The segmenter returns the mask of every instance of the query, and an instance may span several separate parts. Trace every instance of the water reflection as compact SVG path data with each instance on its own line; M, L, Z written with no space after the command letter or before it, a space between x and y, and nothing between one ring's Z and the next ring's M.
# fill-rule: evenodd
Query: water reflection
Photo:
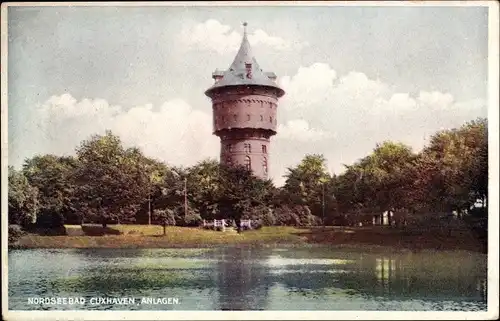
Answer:
M360 254L356 260L305 260L299 265L296 259L289 259L273 257L267 262L273 266L274 281L283 284L286 288L306 293L319 293L332 292L343 293L348 296L362 296L372 299L390 299L407 300L411 299L430 300L452 298L456 300L470 300L486 302L486 262L476 262L472 256L452 257L434 254L434 261L424 255L399 255L387 256L365 255ZM302 277L307 274L307 278Z
M262 310L267 308L268 295L270 284L267 275L269 275L269 267L260 264L259 256L262 258L262 255L256 255L251 249L235 248L221 249L221 255L216 266L217 280L216 286L219 294L218 305L220 310Z
M94 296L161 297L168 295L182 298L182 305L175 307L162 305L145 307L135 306L130 309L237 310L297 310L316 309L339 310L402 310L485 309L487 297L486 266L486 255L454 252L393 254L373 254L325 249L284 249L280 250L240 248L223 248L219 249L81 250L24 250L9 252L9 306L34 309L44 309L48 307L26 307L26 296L69 296L90 297ZM124 307L104 306L80 307L84 309L118 309ZM50 307L57 310L69 307Z

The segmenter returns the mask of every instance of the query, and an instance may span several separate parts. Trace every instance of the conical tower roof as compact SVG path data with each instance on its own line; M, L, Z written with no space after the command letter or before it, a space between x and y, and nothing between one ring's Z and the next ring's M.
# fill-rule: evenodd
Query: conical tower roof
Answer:
M254 56L247 36L246 27L247 23L243 23L245 28L243 38L238 52L228 70L223 73L223 77L204 93L209 96L214 89L229 86L239 86L243 85L260 86L265 86L277 88L279 97L283 96L284 92L260 67Z

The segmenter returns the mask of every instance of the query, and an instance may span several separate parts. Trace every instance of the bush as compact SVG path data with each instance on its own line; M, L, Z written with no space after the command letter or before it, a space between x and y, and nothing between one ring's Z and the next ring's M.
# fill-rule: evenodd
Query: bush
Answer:
M42 211L38 216L36 222L36 226L43 229L59 229L63 227L64 223L64 219L61 213L48 211Z
M188 213L188 215L184 217L184 214L180 215L177 216L175 220L176 225L181 226L191 227L195 227L200 226L203 220L201 216L197 213Z
M276 225L276 219L272 210L271 209L267 209L267 210L264 214L260 220L261 225L269 226L273 226Z
M13 245L11 244L15 244L19 239L21 237L26 234L19 225L9 225L8 228L8 244Z
M312 215L310 210L308 206L300 205L283 205L274 210L275 223L276 225L297 226L310 226L317 225L321 220L313 215Z
M296 205L297 206L293 206L292 211L294 211L298 217L299 222L299 226L312 226L316 225L316 222L321 222L321 219L313 215L312 214L310 209L308 206Z
M174 211L168 209L166 210L154 210L153 215L156 221L161 225L174 226L176 225L176 221Z
M84 234L88 236L95 236L114 235L118 235L122 234L121 232L115 229L108 227L102 227L102 225L98 225L96 224L94 225L82 225L81 227Z
M258 221L252 222L252 229L257 230L261 229L263 225L261 221L259 219Z

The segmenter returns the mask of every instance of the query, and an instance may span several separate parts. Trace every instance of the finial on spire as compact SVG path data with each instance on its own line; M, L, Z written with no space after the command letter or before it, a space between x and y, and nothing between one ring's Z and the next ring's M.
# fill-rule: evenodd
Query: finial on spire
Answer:
M245 36L247 33L247 27L248 23L247 22L243 22L244 32Z

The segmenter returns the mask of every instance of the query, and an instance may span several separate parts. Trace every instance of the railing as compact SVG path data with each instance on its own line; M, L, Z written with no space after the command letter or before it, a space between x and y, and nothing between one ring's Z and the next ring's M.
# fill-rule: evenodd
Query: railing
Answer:
M203 227L206 228L212 228L214 229L221 228L224 232L226 228L230 225L229 220L223 219L219 220L213 219L215 220L203 220ZM241 227L242 228L246 227L251 230L252 226L251 220L247 219L248 220L241 220L240 228Z

